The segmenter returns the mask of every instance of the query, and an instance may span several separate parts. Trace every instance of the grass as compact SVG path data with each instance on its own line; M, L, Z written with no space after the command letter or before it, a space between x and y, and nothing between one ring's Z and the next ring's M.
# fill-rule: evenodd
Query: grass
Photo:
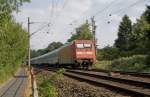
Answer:
M116 59L112 61L102 61L96 62L98 63L94 66L99 69L109 70L116 71L131 72L139 72L146 73L150 73L150 66L146 65L145 66L146 56L144 55L136 55L134 56L128 57L124 57L117 59Z
M63 69L58 70L55 74L53 74L50 78L49 76L45 76L41 74L40 74L37 76L38 84L39 97L58 97L58 93L56 88L55 87L53 83L53 81L58 80L63 77L63 73L66 71Z

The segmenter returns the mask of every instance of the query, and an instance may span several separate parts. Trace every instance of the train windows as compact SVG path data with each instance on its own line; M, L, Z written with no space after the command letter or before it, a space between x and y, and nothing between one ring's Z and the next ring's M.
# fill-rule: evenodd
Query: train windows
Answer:
M92 45L87 43L85 44L76 44L76 47L80 49L85 48L92 48Z
M82 44L77 44L77 46L76 44L77 48L84 48L84 45Z
M87 48L91 48L93 46L90 44L84 44L84 47Z

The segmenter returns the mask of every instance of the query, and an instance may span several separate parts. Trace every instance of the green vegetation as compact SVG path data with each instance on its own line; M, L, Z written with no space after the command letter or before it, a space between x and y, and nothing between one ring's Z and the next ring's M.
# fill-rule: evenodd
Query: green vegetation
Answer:
M39 96L40 97L57 97L58 95L57 91L55 87L52 83L51 81L53 80L49 79L48 79L42 76L40 76L41 80L40 80L38 88ZM38 80L39 82L39 79Z
M148 51L148 56L146 61L147 62L145 63L150 65L150 26L149 29L146 30L146 37L147 35L146 40ZM147 6L147 10L145 11L144 15L149 25L150 25L150 6Z
M112 62L110 69L113 70L117 71L132 72L146 72L150 71L150 67L146 65L145 64L146 56L140 55L135 55L137 56L126 57L120 58L113 61Z
M76 33L72 35L70 39L68 39L68 42L70 42L77 39L87 39L88 40L93 39L93 36L91 31L90 30L90 26L87 20L86 23L82 24L80 27L76 28Z
M47 48L36 50L38 51L34 50L31 50L31 58L33 58L47 53L59 48L59 47L63 46L63 43L59 42L53 42L49 44Z
M12 14L13 11L18 11L19 7L20 6L21 6L23 2L26 2L30 0L0 0L0 84L7 80L10 77L16 72L21 63L25 60L27 49L28 35L24 29L22 29L22 26L20 24L16 23L11 14Z
M113 71L117 71L130 72L143 72L147 73L145 72L150 72L150 67L145 64L146 58L146 56L144 55L133 55L135 56L128 57L124 57L110 61L98 61L96 65L94 66L97 68L105 70Z
M111 65L112 61L99 61L95 64L95 68L105 70L110 70Z
M49 77L45 76L42 76L44 75L40 74L37 76L38 80L38 85L39 97L58 97L57 89L55 87L53 83L53 81L58 80L63 77L63 73L65 72L65 69L61 69L59 70L50 77L48 76Z
M98 49L97 56L98 63L96 65L97 68L106 69L118 70L123 71L143 72L150 72L150 19L150 5L149 7L148 5L146 10L138 20L137 18L137 22L133 24L132 23L128 16L126 15L123 17L121 22L120 23L118 31L118 37L116 40L114 45L110 47L108 46L102 49Z
M119 26L119 27L118 31L119 29L118 34L118 38L115 42L115 46L121 50L128 51L130 47L129 48L130 45L129 44L131 39L130 38L132 30L132 26L131 21L127 15L125 15L122 19L122 21Z

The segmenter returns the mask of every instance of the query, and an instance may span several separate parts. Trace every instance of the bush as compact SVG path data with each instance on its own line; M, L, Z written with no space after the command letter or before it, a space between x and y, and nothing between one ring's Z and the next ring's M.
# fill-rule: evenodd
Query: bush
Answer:
M94 68L106 70L110 70L109 69L111 66L111 61L98 61L95 66Z
M63 77L63 73L65 72L65 69L61 69L59 70L51 76L50 77L48 76L43 76L42 74L38 75L37 79L38 77L38 85L39 97L58 97L58 93L56 88L55 87L53 83L54 81L58 80Z
M18 64L22 64L22 63L25 59L27 53L28 41L28 35L24 29L23 29L21 25L12 20L10 20L1 24L3 24L4 25L0 25L0 83L2 83L10 77L17 71L18 65Z
M38 87L40 88L38 88L39 92L39 97L57 97L58 95L57 91L53 84L52 84L50 79L45 79L47 78L42 77L43 80L41 82Z
M58 80L63 77L63 72L64 74L65 70L63 67L61 70L60 68L57 72L56 70L56 73L52 75L51 80Z
M134 55L136 56L129 57L125 57L114 60L111 65L111 70L119 71L130 72L147 72L150 67L149 67L145 64L146 58L146 56L142 55Z
M109 60L113 60L119 58L119 54L120 56L119 51L117 48L113 47L110 47L108 46L102 49L99 49L97 52L97 59L98 61Z

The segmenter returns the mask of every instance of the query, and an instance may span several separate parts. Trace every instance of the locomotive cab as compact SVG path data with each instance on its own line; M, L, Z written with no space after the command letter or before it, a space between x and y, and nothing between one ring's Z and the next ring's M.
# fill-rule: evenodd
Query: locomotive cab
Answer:
M95 48L93 42L88 40L79 40L75 42L75 49L76 47L75 51L75 55L76 63L79 64L80 64L80 66L84 67L88 67L87 68L93 64L94 64L96 60L95 57L96 57L95 52Z

